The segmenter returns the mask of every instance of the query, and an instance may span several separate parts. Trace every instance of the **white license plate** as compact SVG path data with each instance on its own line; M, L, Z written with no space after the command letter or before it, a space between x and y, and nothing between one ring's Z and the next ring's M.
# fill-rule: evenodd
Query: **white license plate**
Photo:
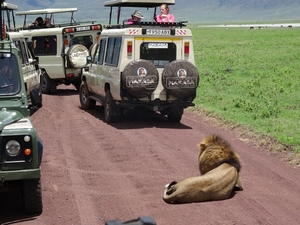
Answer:
M153 29L147 29L147 35L170 35L170 30Z
M149 49L167 49L168 47L168 43L149 43L148 46Z
M90 27L88 26L84 26L86 27L78 27L77 26L76 31L78 31L90 30Z

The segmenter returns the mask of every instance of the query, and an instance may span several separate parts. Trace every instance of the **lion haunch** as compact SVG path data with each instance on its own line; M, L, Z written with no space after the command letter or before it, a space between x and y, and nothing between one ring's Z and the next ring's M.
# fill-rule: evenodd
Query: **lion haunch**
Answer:
M204 138L198 145L200 151L198 155L198 159L199 169L201 173L201 176L187 178L179 182L174 181L171 183L166 185L163 195L163 199L166 203L175 204L183 203L200 202L218 200L223 200L228 198L232 195L234 188L238 188L239 190L243 190L243 185L239 173L241 169L240 157L234 150L227 141L216 135L211 135Z

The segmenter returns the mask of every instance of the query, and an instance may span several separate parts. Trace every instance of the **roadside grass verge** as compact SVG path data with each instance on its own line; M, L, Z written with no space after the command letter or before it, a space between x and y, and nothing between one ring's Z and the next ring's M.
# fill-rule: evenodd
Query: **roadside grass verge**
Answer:
M196 105L195 109L204 110L206 114L214 115L225 121L235 123L255 132L260 133L273 139L292 149L294 153L300 153L300 57L299 44L300 28L294 28L256 29L242 28L191 28L193 35L195 62L200 75L200 82L197 91L197 96L194 102Z

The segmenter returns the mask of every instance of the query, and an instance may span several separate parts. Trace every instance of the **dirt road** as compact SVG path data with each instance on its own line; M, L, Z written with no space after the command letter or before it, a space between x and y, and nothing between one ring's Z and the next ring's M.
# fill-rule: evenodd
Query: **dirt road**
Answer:
M104 224L108 220L118 219L123 222L143 215L153 217L159 225L216 224L228 225L237 224L284 224L295 225L300 223L300 171L287 164L280 155L273 155L238 137L233 131L229 131L190 113L185 113L180 124L170 123L164 118L150 114L138 114L133 121L128 120L115 124L108 125L103 120L103 109L99 104L94 110L84 111L80 109L78 93L70 87L60 86L57 95L43 95L44 106L31 117L44 144L44 155L42 163L42 183L44 212L39 216L28 216L22 212L19 192L0 193L0 220L2 224L13 224L32 225L83 224L87 225ZM199 175L196 157L198 153L197 145L206 135L212 133L218 134L230 142L239 154L242 160L242 167L241 174L244 185L244 191L238 192L230 199L222 201L177 205L168 205L162 199L164 185L172 181Z

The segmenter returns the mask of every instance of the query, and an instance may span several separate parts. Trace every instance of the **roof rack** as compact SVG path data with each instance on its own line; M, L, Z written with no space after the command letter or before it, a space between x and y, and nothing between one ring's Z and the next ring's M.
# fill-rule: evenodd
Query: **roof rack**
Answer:
M16 25L15 21L14 10L17 10L18 8L18 6L14 4L3 2L6 0L0 0L1 8L1 16L0 21L2 21L4 19L3 16L6 17L7 24L5 24L7 29L7 31L11 31L16 29ZM13 24L11 24L11 19L12 21Z
M108 25L104 27L107 29L118 29L130 27L142 27L140 28L147 27L157 27L155 26L164 27L172 27L174 28L179 27L181 28L187 25L183 23L187 23L187 21L171 22L161 22L143 21L138 22L134 20L132 24L127 24L127 21L123 21L123 24L113 25Z

